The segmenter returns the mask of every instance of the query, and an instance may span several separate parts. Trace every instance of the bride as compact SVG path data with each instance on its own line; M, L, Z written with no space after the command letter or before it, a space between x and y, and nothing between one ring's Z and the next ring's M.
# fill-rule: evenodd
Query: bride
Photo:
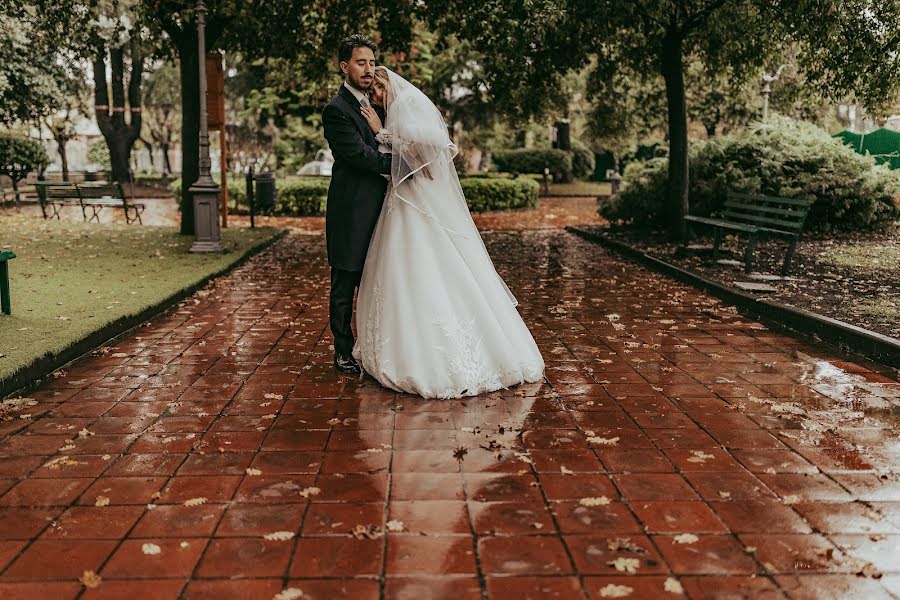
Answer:
M452 160L456 154L441 113L421 91L393 71L377 66L371 100L386 110L386 130L372 107L362 109L379 142L390 147L393 164L388 191L367 254L357 299L357 341L352 354L364 369L386 387L428 398L452 398L481 394L524 382L542 381L545 363L533 338L516 309L517 301L496 271L470 215Z

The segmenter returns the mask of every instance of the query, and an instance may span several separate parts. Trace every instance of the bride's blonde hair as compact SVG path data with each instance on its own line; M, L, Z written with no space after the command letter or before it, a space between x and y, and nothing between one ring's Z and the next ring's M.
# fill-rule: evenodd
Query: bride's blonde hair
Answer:
M387 96L391 89L389 79L388 71L386 67L380 66L376 66L374 72L374 80L373 85L380 84L385 90Z

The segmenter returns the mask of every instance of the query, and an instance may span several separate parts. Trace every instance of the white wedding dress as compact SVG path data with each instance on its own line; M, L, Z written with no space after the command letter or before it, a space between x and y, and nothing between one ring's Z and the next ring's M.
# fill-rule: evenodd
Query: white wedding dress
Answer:
M391 87L386 118L394 164L389 189L369 247L357 299L357 339L353 355L363 369L386 387L428 398L454 398L490 392L524 382L542 381L545 364L535 341L516 309L516 300L497 273L469 213L452 160L456 153L441 115L427 97L401 77L389 71Z

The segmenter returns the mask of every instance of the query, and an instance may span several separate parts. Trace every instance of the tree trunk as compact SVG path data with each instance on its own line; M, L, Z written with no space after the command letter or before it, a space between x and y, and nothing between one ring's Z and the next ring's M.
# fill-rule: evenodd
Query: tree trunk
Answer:
M61 160L62 171L62 175L63 181L68 182L69 180L69 170L66 149L67 140L65 138L57 139L58 150Z
M163 159L163 171L164 175L170 175L172 172L172 170L169 152L169 144L164 142L160 145L162 153Z
M194 235L194 218L192 198L188 190L199 178L199 144L200 122L199 95L199 63L196 28L189 28L178 44L182 98L182 133L181 137L182 155L181 225L180 232L187 235Z
M112 81L112 103L110 107L106 75L106 48L100 48L93 64L93 70L95 89L95 113L98 126L106 141L110 153L111 179L127 184L131 181L129 161L133 147L140 134L142 120L141 115L141 98L140 89L143 66L143 59L132 45L130 80L127 87L130 121L125 121L126 101L125 70L124 60L125 52L124 47L110 49Z
M674 239L681 240L686 237L686 223L683 218L689 211L689 166L687 116L684 77L682 38L678 30L670 30L663 40L661 51L661 68L665 83L667 100L669 151L667 205L664 210L667 228Z

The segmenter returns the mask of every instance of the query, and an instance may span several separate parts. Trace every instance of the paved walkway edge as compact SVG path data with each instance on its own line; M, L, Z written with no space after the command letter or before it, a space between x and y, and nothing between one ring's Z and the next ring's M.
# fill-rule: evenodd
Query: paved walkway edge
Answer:
M752 317L771 325L816 338L842 349L881 363L895 369L900 369L900 340L890 337L812 312L762 298L706 278L659 259L623 243L575 226L567 226L566 230L592 242L597 243L637 261L654 270L701 289L736 306Z
M53 372L79 359L96 348L128 335L134 328L163 312L194 293L211 281L235 269L282 238L287 234L287 230L282 230L271 237L249 248L231 264L208 275L162 300L145 308L136 314L125 316L102 327L56 354L47 354L0 381L0 398L4 398L14 393L21 394L40 384L41 380Z

